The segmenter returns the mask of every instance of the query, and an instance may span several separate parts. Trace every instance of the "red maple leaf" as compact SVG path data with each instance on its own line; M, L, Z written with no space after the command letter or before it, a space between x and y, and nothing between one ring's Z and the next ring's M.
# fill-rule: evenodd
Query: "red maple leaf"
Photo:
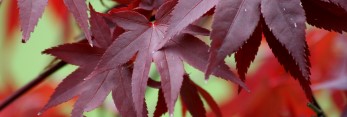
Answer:
M137 114L137 116L142 116L146 115L144 104L144 95L147 84L149 70L152 60L155 64L161 77L161 85L169 112L172 114L174 105L177 99L182 84L184 72L183 61L202 71L207 64L208 56L208 46L203 42L191 34L202 34L205 35L209 33L207 30L193 25L188 26L185 32L190 34L182 34L175 36L173 41L165 49L157 51L154 49L160 40L164 38L164 34L167 27L167 21L170 16L169 14L174 5L175 1L165 3L156 14L156 22L150 22L146 17L139 13L134 11L128 11L110 12L109 17L91 10L91 19L92 31L95 38L96 48L89 47L84 43L67 44L44 51L70 63L81 67L70 75L60 84L49 102L42 111L68 100L75 96L79 96L71 116L82 116L83 112L91 110L100 105L107 95L112 91L116 106L122 115L130 115ZM245 85L238 79L234 75L225 64L221 64L219 68L214 71L213 74L220 77L234 82L245 88ZM112 29L117 31L117 26L115 30L107 25L105 19L106 17L111 20L118 26L124 29L125 33L116 33L113 35L120 35L114 41L109 31ZM124 95L128 96L125 100Z

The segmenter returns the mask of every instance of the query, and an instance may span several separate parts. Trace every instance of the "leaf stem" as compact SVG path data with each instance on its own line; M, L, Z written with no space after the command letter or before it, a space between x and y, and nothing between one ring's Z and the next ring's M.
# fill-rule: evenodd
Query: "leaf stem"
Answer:
M46 78L54 73L67 64L66 62L62 61L61 61L57 63L49 69L48 69L41 74L36 77L36 78L26 85L20 89L18 90L10 96L0 104L0 112L16 100L22 96L30 90L34 88L36 86L43 82Z
M326 117L325 113L324 112L321 108L319 104L317 102L314 96L312 96L312 102L310 102L306 105L313 110L317 115L317 117Z

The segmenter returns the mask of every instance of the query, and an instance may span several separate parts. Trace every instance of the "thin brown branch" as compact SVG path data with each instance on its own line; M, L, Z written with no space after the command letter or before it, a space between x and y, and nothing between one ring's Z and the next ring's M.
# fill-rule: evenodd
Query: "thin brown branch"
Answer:
M66 62L61 61L59 62L50 68L48 69L38 76L32 81L14 93L5 100L0 104L0 112L5 108L15 101L16 100L32 89L36 86L43 82L46 78L54 73L67 64Z

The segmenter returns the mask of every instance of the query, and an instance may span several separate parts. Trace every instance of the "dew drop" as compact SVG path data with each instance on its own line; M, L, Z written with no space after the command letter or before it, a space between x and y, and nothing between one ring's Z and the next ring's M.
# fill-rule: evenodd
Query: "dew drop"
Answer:
M283 8L284 11L287 11L285 10L287 9Z
M43 114L40 112L36 114L39 116Z
M294 27L296 28L297 27L297 23L294 23Z
M244 9L245 12L247 12L247 9Z

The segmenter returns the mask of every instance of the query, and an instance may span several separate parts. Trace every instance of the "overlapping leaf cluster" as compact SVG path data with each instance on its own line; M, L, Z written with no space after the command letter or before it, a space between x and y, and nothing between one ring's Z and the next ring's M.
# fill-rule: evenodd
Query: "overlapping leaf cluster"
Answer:
M155 21L149 21L147 17L153 17L150 15L145 15L149 12L139 9L130 9L135 4L140 4L135 0L130 7L115 9L106 14L97 13L90 6L91 12L91 31L93 35L93 43L94 47L89 46L85 41L77 43L63 45L46 50L44 53L50 54L71 64L79 66L77 70L68 76L57 88L48 104L44 107L43 111L51 107L71 99L75 96L79 96L72 112L72 116L82 116L84 111L89 111L99 106L111 91L116 106L122 116L143 116L147 115L146 106L144 99L145 91L149 77L148 76L152 61L154 63L161 77L161 90L167 107L167 111L172 114L178 96L180 93L188 109L194 115L204 115L205 111L198 92L203 89L193 84L185 74L183 61L198 69L203 71L208 62L208 51L209 47L202 41L193 35L208 35L209 31L196 25L190 25L182 31L183 33L175 36L165 49L155 50L155 48L163 39L168 26L168 22L171 16L169 14L178 1L168 1L159 8L155 14ZM235 76L224 63L212 73L226 80L232 81L246 88L243 82ZM202 96L207 98L212 106L217 107L216 104L206 91L203 91ZM198 101L194 103L190 101ZM200 107L197 111L196 107Z
M338 32L346 31L342 21L347 15L347 2L340 0L264 0L202 0L196 0L190 1L180 0L172 13L171 23L164 42L162 42L158 48L164 47L167 41L171 40L172 36L177 34L186 26L202 16L214 7L215 11L212 27L211 35L212 40L210 52L209 63L205 72L207 78L218 64L222 62L226 56L235 53L238 72L243 81L245 78L245 74L250 64L254 59L261 40L261 34L264 35L273 53L288 72L296 79L298 79L306 93L308 99L311 100L312 92L309 86L310 82L310 63L308 58L310 54L305 39L305 22L315 26L329 30L340 31ZM317 13L317 10L322 11Z
M309 52L305 37L306 22L317 27L339 32L346 31L347 4L346 0L114 0L122 5L110 10L107 14L95 12L90 5L90 20L87 14L87 5L85 0L64 0L65 5L73 15L84 33L89 45L85 41L63 45L46 50L44 53L50 54L71 64L79 66L77 70L64 79L55 92L43 111L77 96L79 97L72 112L72 116L82 116L83 112L92 110L101 104L111 91L116 106L122 116L146 116L147 111L144 99L145 91L149 79L148 74L153 61L161 77L161 81L158 106L167 107L168 112L172 114L177 99L180 93L184 103L193 116L204 116L204 110L201 103L198 93L200 88L190 81L185 73L183 61L197 69L205 72L207 79L211 74L233 82L246 89L247 89L243 82L249 66L256 56L263 35L277 59L292 76L299 81L305 92L308 100L312 101L312 92L310 88L310 69ZM19 9L24 42L28 39L49 0L18 0ZM236 65L240 79L235 76L224 61L225 57L235 53ZM213 19L211 32L197 25L199 19L212 14ZM210 47L199 39L197 35L211 36L212 42ZM208 94L199 92L204 98ZM165 108L158 113L166 112ZM218 116L218 110L215 109ZM165 106L161 105L165 102Z

